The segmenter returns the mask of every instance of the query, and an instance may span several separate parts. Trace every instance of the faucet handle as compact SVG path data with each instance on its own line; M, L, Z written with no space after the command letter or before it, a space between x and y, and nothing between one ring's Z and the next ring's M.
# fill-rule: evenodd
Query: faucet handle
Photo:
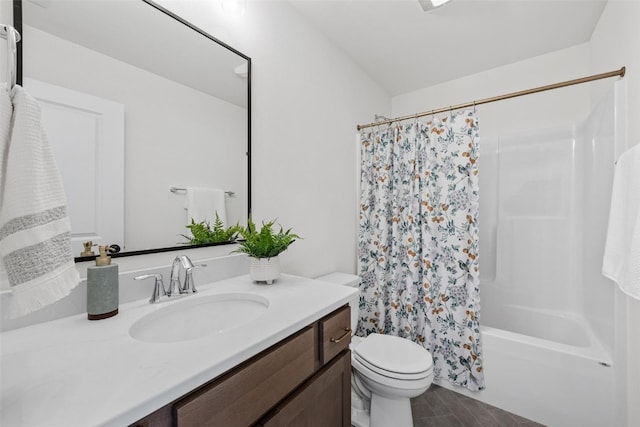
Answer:
M206 264L197 264L186 268L185 279L184 287L182 288L181 293L196 293L197 291L193 277L192 272L193 269L199 267L206 267Z
M155 279L153 292L151 297L148 303L156 303L160 301L160 296L166 296L167 294L163 283L163 279L161 274L157 273L153 273L149 274L146 274L134 277L134 280L142 280L150 278L154 278Z

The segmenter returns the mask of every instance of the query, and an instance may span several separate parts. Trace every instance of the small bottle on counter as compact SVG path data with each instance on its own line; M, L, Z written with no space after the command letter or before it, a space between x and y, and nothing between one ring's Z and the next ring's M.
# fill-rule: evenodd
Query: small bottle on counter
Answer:
M107 254L109 246L99 246L99 256L95 258L96 266L91 266L87 268L87 312L89 320L97 320L109 318L118 314L119 298L119 285L118 264L111 264L111 258Z
M95 256L95 255L92 248L93 246L97 246L91 241L87 241L83 243L84 250L82 251L80 255L81 257L90 256Z

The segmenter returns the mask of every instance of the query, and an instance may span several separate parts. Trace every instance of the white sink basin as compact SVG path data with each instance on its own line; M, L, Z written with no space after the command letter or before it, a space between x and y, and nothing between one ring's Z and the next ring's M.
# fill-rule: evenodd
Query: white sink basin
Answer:
M185 341L197 339L210 335L226 332L256 319L268 309L269 301L262 296L246 293L226 293L207 296L191 295L180 301L146 315L135 322L129 329L130 336L137 340L146 342L165 343Z

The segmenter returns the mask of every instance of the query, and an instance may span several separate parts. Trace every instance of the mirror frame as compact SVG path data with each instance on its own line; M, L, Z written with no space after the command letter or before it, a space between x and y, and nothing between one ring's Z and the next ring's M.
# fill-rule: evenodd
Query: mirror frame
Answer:
M234 53L247 61L248 70L247 79L247 149L246 153L248 177L247 192L247 218L251 217L251 202L252 198L251 187L251 72L251 58L236 49L214 37L196 26L163 7L155 3L151 0L138 0L145 3L184 25L222 47ZM206 247L232 244L235 242L224 242L199 245L186 245L148 249L117 253L109 255L114 258L141 255ZM22 0L13 0L13 19L14 27L21 35L24 41L23 27ZM23 65L22 50L23 42L17 44L16 83L22 86L23 76ZM75 257L75 262L93 261L96 256L86 256L84 257Z

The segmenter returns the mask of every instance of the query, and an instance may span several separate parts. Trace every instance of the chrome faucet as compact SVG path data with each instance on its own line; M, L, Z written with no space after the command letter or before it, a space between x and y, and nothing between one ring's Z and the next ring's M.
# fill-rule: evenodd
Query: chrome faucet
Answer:
M166 296L167 293L164 287L162 275L157 273L153 273L151 274L147 274L134 277L134 280L143 280L149 278L154 278L155 280L154 286L151 298L150 297L149 303L156 303L160 301L160 296Z
M166 295L171 296L178 293L182 294L189 293L197 293L192 273L192 270L197 267L205 267L207 264L202 264L194 265L187 255L182 255L175 258L172 265L169 289ZM184 284L181 283L180 276L180 265L185 271L185 277Z

